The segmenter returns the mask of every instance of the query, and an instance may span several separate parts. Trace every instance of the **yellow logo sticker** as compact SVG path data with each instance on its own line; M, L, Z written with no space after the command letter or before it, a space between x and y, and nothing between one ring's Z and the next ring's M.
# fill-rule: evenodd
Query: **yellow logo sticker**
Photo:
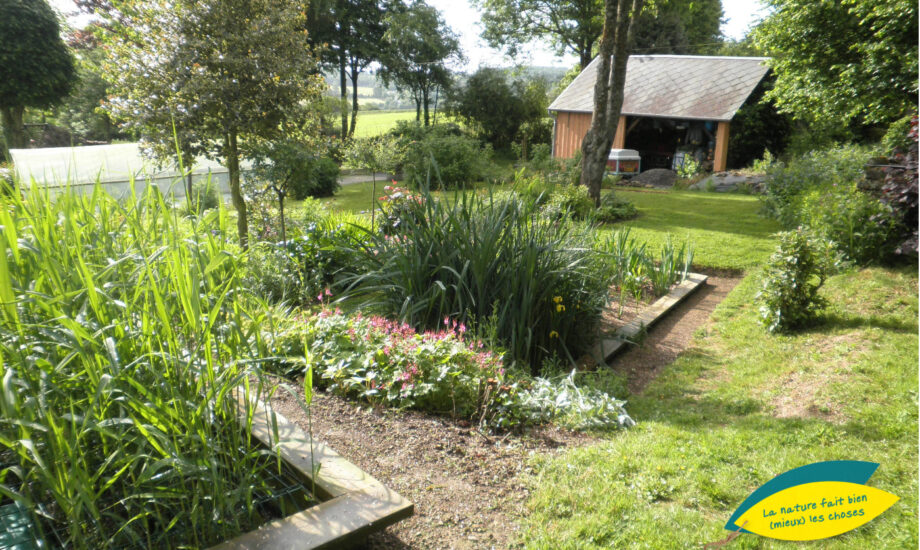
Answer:
M746 511L737 521L748 531L763 536L788 541L807 541L832 537L854 529L874 519L894 504L899 498L891 493L861 484L845 482L826 481L810 483L791 487L769 496Z
M809 464L780 474L753 492L736 510L725 525L726 529L734 532L731 539L741 533L751 533L776 539L791 541L807 541L828 538L853 530L874 519L897 502L899 497L866 484L880 464L871 462L840 460Z

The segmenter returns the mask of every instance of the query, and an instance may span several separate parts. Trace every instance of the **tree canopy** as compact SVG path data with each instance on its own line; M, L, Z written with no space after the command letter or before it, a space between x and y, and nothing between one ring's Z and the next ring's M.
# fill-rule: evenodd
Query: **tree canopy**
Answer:
M548 105L547 87L543 79L509 79L506 70L482 67L478 70L461 86L452 93L448 103L448 109L462 118L468 124L477 130L481 137L499 148L506 148L517 137L523 126L547 117L546 109Z
M816 2L809 0L766 0L773 12L753 31L755 43L772 57L770 63L776 76L776 85L768 95L782 111L792 113L797 119L809 122L834 121L844 124L855 122L860 124L889 123L917 109L918 71L917 3L912 0L840 0Z
M105 70L113 92L108 107L115 116L137 131L160 158L179 148L183 156L201 153L223 160L229 172L231 194L238 213L238 230L241 243L246 246L248 234L246 207L240 188L239 160L262 140L280 136L287 125L299 125L308 116L304 109L319 98L323 83L307 41L302 5L292 0L174 0L167 11L160 0L112 0L117 12L111 15L105 38L111 53Z
M26 144L23 123L23 112L26 107L47 108L59 103L70 91L76 79L76 71L73 57L62 39L57 17L45 0L3 0L0 4L0 95L0 109L7 146L11 148L23 148Z
M444 21L437 9L428 5L422 0L416 0L404 9L391 11L385 18L384 55L379 75L386 84L394 83L400 90L408 90L416 103L418 121L424 112L424 125L430 124L429 107L434 93L449 86L452 80L449 64L462 58L459 40Z
M633 36L629 46L630 53L651 54L701 54L712 53L720 47L722 36L720 28L723 13L721 0L697 0L690 2L683 0L658 0L649 2L634 24Z

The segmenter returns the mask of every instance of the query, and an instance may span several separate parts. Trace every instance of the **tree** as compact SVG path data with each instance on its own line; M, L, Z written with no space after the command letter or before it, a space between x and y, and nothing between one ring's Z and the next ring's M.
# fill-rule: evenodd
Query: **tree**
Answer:
M327 68L338 69L340 80L341 116L341 136L343 140L354 135L359 107L358 98L358 77L372 63L381 59L381 45L385 29L383 22L384 12L399 8L377 0L318 0L310 3L308 8L307 26L311 42L318 51L323 65ZM350 123L347 106L347 79L351 80L352 98Z
M854 121L858 124L889 123L917 110L918 72L917 3L911 0L842 0L815 2L808 0L767 0L771 12L753 32L755 44L771 56L770 64L776 77L776 85L768 95L782 111L790 113L798 120L826 123L832 121L844 126Z
M604 25L600 44L596 83L594 89L594 107L591 125L582 143L581 184L586 186L595 203L599 205L601 184L605 173L607 161L622 108L627 60L626 52L632 23L641 12L644 0L605 0Z
M424 110L424 125L430 125L429 106L433 96L451 83L451 75L448 66L449 62L462 60L462 55L458 39L445 23L437 9L425 4L423 0L416 0L405 9L392 11L385 17L385 24L388 28L384 35L385 56L378 74L386 85L393 83L401 90L409 90L416 104L417 120L421 120Z
M511 142L520 137L526 142L529 133L525 131L547 116L548 99L545 81L541 79L525 80L521 78L511 80L504 69L488 68L480 68L461 86L452 93L448 100L448 110L462 118L469 125L477 129L481 137L498 148L507 148Z
M396 139L387 135L383 135L354 140L345 153L351 164L370 171L372 176L371 229L375 228L375 214L377 207L376 176L377 172L395 172L397 162L402 156L399 151L400 147Z
M604 1L597 0L473 0L482 11L483 37L491 47L503 48L508 56L515 56L521 48L536 39L548 40L559 56L569 52L578 56L580 69L587 67L594 55L594 50L603 28Z
M55 14L45 0L3 0L0 4L0 95L0 109L7 148L24 148L26 144L23 116L26 107L48 108L57 104L70 92L76 78L76 72L73 57L62 40L59 25Z
M75 54L78 72L78 80L71 93L56 110L56 117L59 123L69 129L72 134L84 140L109 142L116 137L124 137L106 111L101 108L109 94L107 84L103 77L102 66L105 54L93 30L93 24L86 28L72 31L67 38L67 44Z
M228 170L231 195L237 214L238 235L242 246L248 246L248 225L245 201L240 188L240 160L262 141L281 136L285 128L311 115L304 110L320 98L323 83L304 31L305 19L299 3L292 0L176 0L165 11L160 0L113 1L119 13L108 20L112 26L105 36L111 52L106 72L114 95L108 106L116 116L138 130L160 155L172 147L188 157L199 152L223 161Z
M630 52L645 54L692 54L711 53L717 50L723 38L720 29L723 13L721 0L697 0L690 2L683 0L656 0L649 3L635 21L629 48Z

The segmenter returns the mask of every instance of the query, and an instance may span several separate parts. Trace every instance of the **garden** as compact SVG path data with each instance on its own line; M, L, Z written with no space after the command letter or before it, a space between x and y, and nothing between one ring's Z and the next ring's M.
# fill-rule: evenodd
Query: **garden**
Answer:
M67 29L44 0L20 0L0 5L0 43L12 36L23 48L0 52L0 106L5 159L37 146L133 140L156 177L137 170L117 197L101 166L93 182L67 175L48 187L11 164L0 175L0 548L563 548L788 547L791 543L726 528L732 513L751 493L783 472L821 461L866 461L879 466L869 485L899 498L883 515L832 539L794 544L826 548L910 548L918 545L918 351L916 35L902 36L900 16L916 18L916 6L770 0L771 12L740 42L723 37L721 2L605 2L604 16L571 21L578 45L539 24L539 7L502 0L480 3L485 40L514 57L536 35L580 54L577 70L481 67L460 75L461 40L438 9L423 2L309 4L239 0L77 2L87 26ZM622 109L628 49L662 58L759 56L756 97L713 124L640 120ZM687 154L657 182L607 172L608 150L620 125L624 132L711 141L721 162ZM571 158L561 158L550 102L584 75L597 50L596 64L614 77L595 84L595 110ZM729 159L748 183L727 191L702 170ZM850 29L845 45L817 40L826 28ZM414 106L413 110L362 112L362 105ZM220 177L201 169L206 160L223 166ZM846 71L820 62L846 58Z

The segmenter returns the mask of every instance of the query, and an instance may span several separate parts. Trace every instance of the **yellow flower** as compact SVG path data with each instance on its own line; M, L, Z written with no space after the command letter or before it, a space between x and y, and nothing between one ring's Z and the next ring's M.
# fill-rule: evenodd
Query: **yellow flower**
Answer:
M551 339L560 337L557 331L552 331L548 334Z
M560 304L556 306L556 311L559 312L564 312L565 310L565 306L561 304Z
M558 304L562 302L563 300L564 299L560 296L555 296L553 299L554 303Z

